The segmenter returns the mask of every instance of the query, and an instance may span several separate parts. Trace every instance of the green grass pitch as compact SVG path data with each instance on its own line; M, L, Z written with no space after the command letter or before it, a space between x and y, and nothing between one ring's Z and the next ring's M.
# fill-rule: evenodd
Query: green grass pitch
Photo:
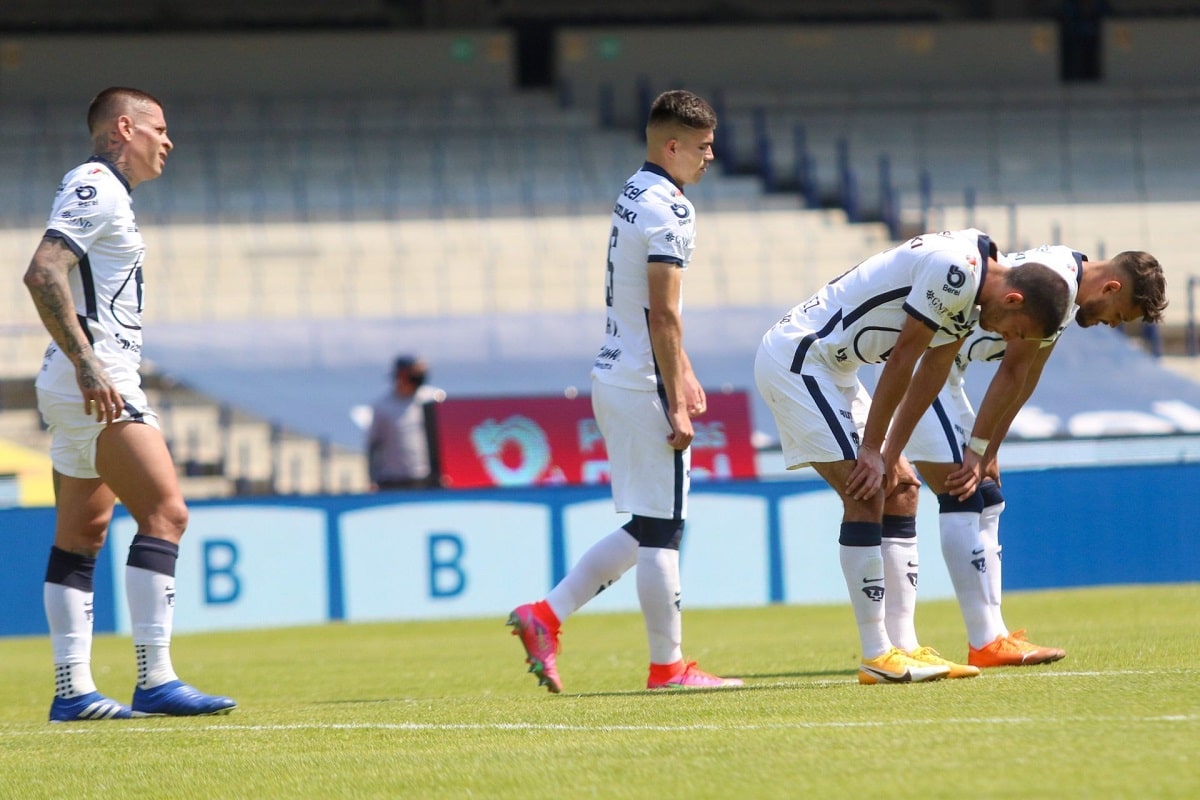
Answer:
M1052 665L988 670L980 678L919 685L861 686L856 683L857 637L848 606L685 611L685 654L709 670L746 678L746 689L656 693L644 691L646 648L639 615L576 615L565 626L559 663L566 691L550 696L525 670L522 650L504 624L507 608L484 620L383 624L356 624L176 637L173 657L180 676L205 690L235 696L241 706L227 717L51 724L45 721L52 690L49 644L44 638L0 639L0 798L643 798L825 798L907 796L926 798L1200 798L1200 584L1008 594L1004 610L1009 625L1029 627L1031 640L1067 648L1068 658ZM99 637L95 644L94 670L100 690L128 702L133 680L132 649L126 637ZM966 643L955 604L923 601L916 618L924 643L964 660Z

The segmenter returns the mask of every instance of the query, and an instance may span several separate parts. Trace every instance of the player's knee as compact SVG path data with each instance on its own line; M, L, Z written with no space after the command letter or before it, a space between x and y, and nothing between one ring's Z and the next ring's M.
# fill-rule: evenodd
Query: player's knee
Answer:
M163 538L177 542L182 536L187 527L189 520L189 511L183 498L171 501L166 501L156 508L144 528L149 534L158 538Z
M885 498L883 510L884 515L907 515L916 516L919 494L919 486L910 484L901 484L889 495Z
M679 550L685 526L685 519L664 519L634 515L630 521L623 527L638 543L640 547L661 548Z

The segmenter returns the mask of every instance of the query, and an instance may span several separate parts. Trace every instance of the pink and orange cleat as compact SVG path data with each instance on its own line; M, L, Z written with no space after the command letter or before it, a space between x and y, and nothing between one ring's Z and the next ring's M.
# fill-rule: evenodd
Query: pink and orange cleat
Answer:
M744 686L744 681L736 678L724 678L710 674L700 669L694 661L686 662L682 660L669 665L651 664L646 689L664 689L727 688Z

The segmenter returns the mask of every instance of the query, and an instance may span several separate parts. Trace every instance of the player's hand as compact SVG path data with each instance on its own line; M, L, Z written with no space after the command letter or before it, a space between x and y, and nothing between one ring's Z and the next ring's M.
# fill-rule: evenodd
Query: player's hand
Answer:
M999 487L1001 484L1000 472L998 464L998 459L994 455L984 460L983 467L983 475L984 479L992 479Z
M881 453L873 447L860 446L855 465L848 477L846 488L846 493L856 500L865 501L877 494L883 486L885 473L884 461Z
M118 419L123 411L125 402L94 355L82 357L76 367L76 375L83 399L84 413L90 416L94 415L97 421L110 424Z
M694 436L694 431L689 414L686 410L673 408L668 415L672 430L667 439L668 445L677 450L686 450L690 445Z
M887 470L885 477L885 496L889 497L901 486L910 485L918 487L922 485L919 477L908 460L902 457L894 464L888 464L888 460L885 455L885 463Z
M963 464L947 476L945 488L947 492L961 501L965 500L972 496L983 478L983 465L979 456L973 451L964 448L963 459Z
M685 394L687 406L687 412L690 417L694 417L699 416L705 413L707 409L707 403L706 394L703 388L695 378L694 375L689 375L685 380Z

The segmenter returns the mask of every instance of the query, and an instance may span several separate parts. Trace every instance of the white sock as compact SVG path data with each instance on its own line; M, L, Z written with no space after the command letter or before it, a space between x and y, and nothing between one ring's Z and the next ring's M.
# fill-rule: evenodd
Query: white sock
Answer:
M67 699L97 691L90 666L93 631L93 614L94 592L87 592L60 584L47 582L43 584L43 599L49 629L55 668L55 696Z
M639 547L637 555L637 592L646 627L650 654L650 663L662 665L673 664L682 660L681 590L679 572L679 550L664 548Z
M887 652L893 646L886 631L884 605L885 581L883 560L880 547L839 545L839 558L860 636L863 658L867 660L875 658Z
M545 600L557 617L560 623L617 580L638 562L638 542L623 529L619 528L590 547L567 574L547 595Z
M133 641L137 659L137 685L144 689L155 687L179 678L173 670L170 654L174 607L174 577L143 568L126 566L126 593L129 610Z
M1003 502L985 507L981 515L980 524L981 539L985 550L987 572L988 598L992 625L999 635L1008 635L1010 632L1004 622L1001 610L1002 565L1002 548L998 539L999 520L1006 504Z
M985 555L986 550L980 529L980 514L973 511L939 513L942 552L953 585L971 646L979 649L990 642L1003 632L995 629L992 619L989 584L991 568Z
M889 639L893 645L907 652L917 649L920 645L915 630L915 613L918 571L917 541L916 537L896 538L884 537L881 543L881 554L883 561L886 592L884 600L885 624Z

